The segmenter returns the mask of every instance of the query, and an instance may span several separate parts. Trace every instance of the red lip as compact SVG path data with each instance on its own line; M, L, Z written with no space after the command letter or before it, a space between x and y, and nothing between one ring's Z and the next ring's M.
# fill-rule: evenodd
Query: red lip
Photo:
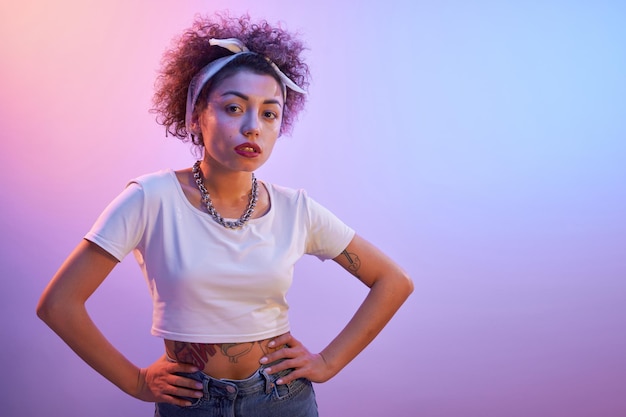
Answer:
M253 158L259 156L261 153L261 148L257 144L253 143L246 142L239 145L234 148L235 152L240 155L249 158Z

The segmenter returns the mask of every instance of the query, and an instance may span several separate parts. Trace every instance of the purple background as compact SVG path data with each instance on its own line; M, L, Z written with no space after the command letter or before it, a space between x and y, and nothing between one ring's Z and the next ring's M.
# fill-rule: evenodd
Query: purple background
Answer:
M0 236L1 414L5 416L151 416L153 406L128 397L85 365L35 316L35 305L46 283L105 206L132 177L167 167L178 169L192 165L190 149L165 135L148 112L156 67L170 39L190 24L194 13L226 9L285 22L287 28L300 31L311 49L307 53L313 75L309 105L291 136L280 140L270 161L258 174L261 179L304 189L396 259L415 278L416 292L377 340L336 378L316 387L322 416L525 417L529 416L610 417L626 416L626 81L626 5L618 1L474 1L236 1L23 1L0 4L0 122L2 127ZM320 350L346 322L366 292L364 288L333 264L305 258L298 266L291 296L293 332L313 350ZM162 353L162 342L149 335L150 300L138 267L131 256L118 267L88 303L94 319L116 346L138 365L145 366Z

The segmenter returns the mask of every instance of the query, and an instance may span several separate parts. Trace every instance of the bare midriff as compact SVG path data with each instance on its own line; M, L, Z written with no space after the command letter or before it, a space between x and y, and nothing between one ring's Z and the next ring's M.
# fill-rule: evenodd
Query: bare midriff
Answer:
M270 338L258 341L241 343L220 343L216 344L204 343L196 343L165 340L166 353L170 359L182 363L192 364L209 376L220 379L245 379L252 375L261 366L260 359L266 355L283 347L281 346L271 348L267 345L275 338Z

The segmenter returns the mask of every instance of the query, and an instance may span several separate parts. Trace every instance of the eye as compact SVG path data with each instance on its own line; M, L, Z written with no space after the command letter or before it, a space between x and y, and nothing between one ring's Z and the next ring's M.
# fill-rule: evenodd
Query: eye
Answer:
M278 114L276 112L270 111L265 111L263 114L265 118L269 119L274 120L278 118Z
M238 113L242 112L242 110L240 106L235 104L230 104L226 106L225 109L227 113Z

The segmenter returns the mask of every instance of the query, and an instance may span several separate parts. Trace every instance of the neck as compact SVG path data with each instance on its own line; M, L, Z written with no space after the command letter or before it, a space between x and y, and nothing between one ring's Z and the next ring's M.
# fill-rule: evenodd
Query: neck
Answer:
M192 173L196 184L200 192L202 202L206 207L207 211L216 222L229 229L236 229L242 227L251 218L258 200L258 184L253 174L250 174L251 178L251 190L248 197L248 202L243 213L238 219L233 221L224 219L224 215L235 218L231 214L235 208L240 211L239 197L235 197L232 201L232 205L224 198L216 205L214 200L210 196L201 174L200 167L200 160L193 164ZM226 210L221 210L219 206L221 206ZM238 177L237 180L241 182Z
M217 199L225 201L236 201L244 198L246 201L251 189L252 176L252 172L238 171L229 170L209 163L204 159L200 166L204 184L213 199Z

